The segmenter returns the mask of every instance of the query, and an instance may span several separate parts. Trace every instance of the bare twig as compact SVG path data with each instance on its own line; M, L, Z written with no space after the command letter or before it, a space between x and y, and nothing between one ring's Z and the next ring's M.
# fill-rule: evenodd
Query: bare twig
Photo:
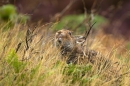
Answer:
M88 36L89 35L92 28L96 22L94 22L93 25L90 25L89 23L89 30L87 32L87 29L84 36L85 40L86 40Z
M84 8L85 17L87 17L87 12L86 5L84 0L82 0L82 1Z
M62 11L62 12L56 14L51 20L52 22L56 21L56 20L61 18L67 10L71 9L70 8L74 3L75 2L78 0L70 0L70 2Z
M16 50L16 54L18 51L21 46L22 42L18 43Z
M33 15L34 11L42 5L42 3L40 1L37 6L29 13L32 15Z
M96 22L94 22L93 25L90 25L89 23L89 30L87 32L87 29L84 35L84 39L86 40L82 43L82 47L83 46L87 39L89 34L90 34L90 32L92 28Z
M30 35L30 31L31 30L27 29L25 42L26 42L26 50L30 49L29 48L29 47L28 40L29 42L28 38ZM29 39L31 40L30 37Z
M75 27L75 31L76 30L84 24L87 20L87 12L86 5L84 0L82 0L83 5L84 7L84 11L85 17L83 21Z

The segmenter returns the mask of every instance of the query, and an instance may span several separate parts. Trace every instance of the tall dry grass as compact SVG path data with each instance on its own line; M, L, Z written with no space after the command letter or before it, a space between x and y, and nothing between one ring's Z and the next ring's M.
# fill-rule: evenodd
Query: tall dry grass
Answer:
M55 47L53 43L54 33L48 30L49 29L45 26L39 26L34 29L35 28L29 28L28 26L24 25L20 25L18 24L14 26L7 30L4 30L6 24L0 24L0 77L0 85L3 86L130 86L130 81L129 83L130 78L129 74L130 70L129 51L125 51L122 55L120 47L126 46L124 45L126 44L118 45L115 47L112 38L109 38L106 43L106 39L107 37L104 33L102 36L101 32L97 34L97 36L93 39L93 43L89 47L97 51L100 51L103 56L102 59L98 60L97 64L93 64L89 63L78 65L68 64L60 59L60 54L59 50ZM122 40L120 40L116 42L120 42ZM106 47L107 43L109 43L108 46L107 45ZM106 59L103 58L105 57Z

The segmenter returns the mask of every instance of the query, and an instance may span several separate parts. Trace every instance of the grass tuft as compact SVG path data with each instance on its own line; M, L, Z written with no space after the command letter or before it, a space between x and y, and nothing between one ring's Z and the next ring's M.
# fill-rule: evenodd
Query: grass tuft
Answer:
M130 78L129 76L130 68L129 51L122 49L119 45L116 45L113 49L109 47L108 46L114 46L113 40L115 40L113 37L110 37L106 35L100 35L103 33L99 32L93 41L93 43L89 47L94 50L99 51L104 55L106 59L103 58L99 60L98 59L96 64L87 63L85 64L68 64L60 59L60 55L59 50L55 47L53 42L54 36L54 35L51 31L47 30L46 26L43 27L39 26L34 29L29 29L29 27L25 25L17 24L12 27L9 28L12 28L4 31L3 32L4 27L8 25L7 23L3 23L1 24L0 25L0 75L0 85L3 86L102 86L129 86L130 84L129 80ZM110 38L107 42L106 39L108 37ZM121 40L120 41L117 40L119 44ZM106 43L108 43L108 44L106 47Z

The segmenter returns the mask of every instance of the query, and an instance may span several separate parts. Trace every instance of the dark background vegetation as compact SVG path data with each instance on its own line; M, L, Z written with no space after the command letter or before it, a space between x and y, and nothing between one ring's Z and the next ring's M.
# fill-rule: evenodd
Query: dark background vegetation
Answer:
M127 39L130 37L130 4L130 0L83 0L75 0L75 1L72 5L63 15L75 14L79 14L84 13L84 8L83 1L85 4L85 8L87 9L87 13L91 13L98 14L105 17L109 20L109 23L104 28L104 30L106 33L113 34L116 36L119 36L117 35L122 34L123 37ZM31 22L36 22L42 19L42 21L43 23L50 22L53 17L58 13L59 13L68 5L71 0L1 0L0 3L1 3L0 5L9 4L9 3L13 4L17 7L17 11L20 13L23 13L28 15L31 16Z

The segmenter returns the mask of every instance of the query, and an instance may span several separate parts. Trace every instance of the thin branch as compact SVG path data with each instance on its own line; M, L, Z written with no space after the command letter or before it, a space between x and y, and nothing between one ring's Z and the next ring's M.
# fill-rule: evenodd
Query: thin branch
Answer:
M75 2L78 0L70 0L70 2L61 12L56 14L51 20L52 22L56 21L56 20L61 18L67 10L71 9L70 8L74 3Z
M41 1L40 3L39 1L38 5L29 13L33 15L34 11L42 5Z
M84 24L87 20L87 12L86 5L84 0L82 0L84 11L85 17L83 21L75 27L75 31L76 30Z
M26 33L26 40L25 38L26 46L26 50L28 50L29 48L28 40L29 42L28 37L30 34L30 30L28 29Z
M16 54L21 46L22 42L18 43L15 53L16 51Z
M90 23L89 26L90 27L88 31L86 29L85 35L84 33L84 37L85 41L82 43L82 47L83 45L86 41L88 37L88 35L89 35L92 28L96 22L94 22L94 24L90 26Z
M85 40L86 40L88 36L89 35L92 28L96 22L94 22L93 25L90 26L90 23L89 25L90 29L87 31L86 29L85 36L84 34Z
M84 0L82 0L82 1L84 8L85 18L87 18L87 12L86 5Z

